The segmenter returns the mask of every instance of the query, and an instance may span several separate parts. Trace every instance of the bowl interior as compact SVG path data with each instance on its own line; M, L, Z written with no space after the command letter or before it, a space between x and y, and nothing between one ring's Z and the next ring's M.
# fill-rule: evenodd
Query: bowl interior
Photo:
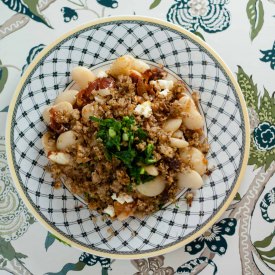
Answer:
M243 161L245 146L245 137L244 118L239 98L234 86L222 66L208 50L186 34L158 23L144 22L138 20L120 21L113 20L105 23L100 23L83 28L63 39L49 50L37 63L24 80L12 114L12 122L10 126L12 157L20 187L35 210L37 215L41 216L52 229L85 249L91 249L96 253L105 252L111 255L134 255L155 251L170 247L189 238L211 220L226 201L236 184ZM126 53L156 64L163 64L169 71L182 79L194 90L199 91L201 98L201 108L204 114L208 137L211 148L208 155L209 165L213 170L212 174L204 179L204 187L197 191L192 207L188 207L183 197L175 204L142 219L132 217L123 222L104 219L97 213L89 210L65 188L54 190L52 178L45 170L47 162L41 143L42 134L47 130L41 116L43 109L53 101L71 82L70 73L73 67L80 65L85 67L104 66L114 59Z

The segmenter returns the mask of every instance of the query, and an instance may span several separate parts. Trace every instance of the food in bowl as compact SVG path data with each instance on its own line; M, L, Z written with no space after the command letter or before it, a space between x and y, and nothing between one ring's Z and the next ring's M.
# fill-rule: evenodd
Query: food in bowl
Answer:
M43 113L43 118L48 127L48 131L42 136L42 141L45 152L49 160L48 170L54 179L56 187L64 183L72 193L84 197L90 209L106 214L115 219L123 220L130 216L142 216L150 214L160 209L169 202L174 201L180 190L187 188L197 189L203 186L202 176L208 173L206 156L209 147L204 129L204 120L198 109L199 98L197 93L189 94L185 82L168 79L168 73L161 67L151 67L146 63L131 56L125 55L115 60L111 65L108 71L100 71L96 74L84 67L76 67L71 71L72 78L80 88L79 90L66 90L59 95L52 106L47 106Z

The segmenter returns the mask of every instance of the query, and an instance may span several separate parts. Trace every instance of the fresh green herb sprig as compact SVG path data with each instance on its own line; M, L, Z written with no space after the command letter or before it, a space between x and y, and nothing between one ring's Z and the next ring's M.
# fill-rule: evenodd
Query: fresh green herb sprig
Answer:
M138 184L148 181L152 180L155 176L148 175L142 166L147 165L157 162L153 157L154 148L153 144L146 144L146 148L143 152L139 151L136 146L140 143L146 141L148 135L144 130L137 126L134 117L128 116L123 117L121 121L111 118L105 119L101 119L91 116L90 120L98 123L99 129L97 133L97 138L101 139L104 146L107 159L110 160L114 157L118 158L126 166L128 175L133 180Z

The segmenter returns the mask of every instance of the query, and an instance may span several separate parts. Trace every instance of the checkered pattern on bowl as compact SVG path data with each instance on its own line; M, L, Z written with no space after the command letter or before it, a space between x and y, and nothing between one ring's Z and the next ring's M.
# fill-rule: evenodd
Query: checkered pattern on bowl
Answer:
M244 116L235 87L223 67L207 49L188 35L160 23L147 22L133 19L124 21L115 20L87 26L66 37L46 52L27 76L22 86L13 111L10 129L11 139L12 157L20 187L36 212L54 232L59 232L66 240L70 240L90 252L101 255L106 252L109 256L130 255L134 258L141 253L157 252L162 253L165 248L173 246L187 239L209 222L224 205L235 186L243 163L245 137ZM192 207L188 206L183 197L175 204L142 219L131 217L123 222L104 219L95 211L90 211L64 187L58 190L54 189L52 177L45 170L48 161L44 154L40 138L47 129L41 117L42 110L53 101L71 82L70 73L73 67L80 65L87 67L100 66L125 54L130 54L143 60L162 64L185 81L194 90L199 91L201 99L200 103L204 114L211 149L208 155L209 164L215 168L209 177L204 177L204 187L197 191Z

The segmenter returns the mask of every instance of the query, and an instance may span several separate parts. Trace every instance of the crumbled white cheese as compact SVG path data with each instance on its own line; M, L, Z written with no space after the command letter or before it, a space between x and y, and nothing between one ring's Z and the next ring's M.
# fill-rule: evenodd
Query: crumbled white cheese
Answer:
M97 92L99 96L105 97L106 96L110 95L111 93L112 92L108 89L99 89L101 90L97 90L99 91Z
M114 192L111 197L113 200L116 200L117 196Z
M111 205L107 205L109 206L102 211L107 214L111 217L114 217L115 215L115 211L113 206Z
M126 194L126 196L124 196L124 199L126 203L130 203L134 201L134 198L133 200L132 196Z
M174 82L171 80L167 80L159 79L161 80L151 81L150 80L150 84L151 84L157 87L160 87L160 89L166 89L171 90L173 88Z
M50 152L50 155L49 153L48 158L52 161L61 165L66 165L70 163L71 159L70 155L66 153L60 152Z
M147 118L151 116L152 114L151 102L149 101L147 101L141 104L138 104L135 109L134 112L139 115L142 115Z
M104 97L98 96L93 97L95 98L95 101L101 104L104 104L106 101L106 99L102 98Z
M108 76L105 71L101 70L97 73L97 78L99 78L108 77Z
M163 96L167 96L170 91L168 90L170 89L166 89L162 90L159 94Z
M114 192L114 194L112 194L111 198L114 200L118 201L120 204L124 204L126 201L126 203L130 203L134 201L132 197L133 196L127 195L129 194L123 193L119 194L118 198L117 196Z

